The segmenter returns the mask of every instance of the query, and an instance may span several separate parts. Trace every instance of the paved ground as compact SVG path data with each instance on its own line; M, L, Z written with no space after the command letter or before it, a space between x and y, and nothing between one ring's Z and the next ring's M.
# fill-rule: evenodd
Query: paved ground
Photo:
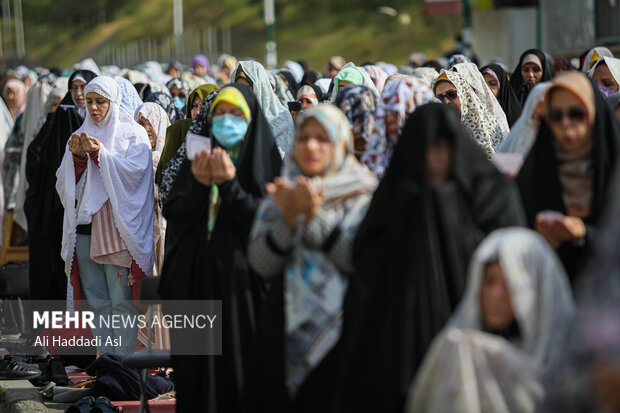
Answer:
M68 407L72 404L59 403L47 402L45 402L46 407L48 408L48 412L51 413L64 413L67 407Z
M16 391L27 391L34 388L29 381L21 380L0 380L0 387L4 388L7 392ZM47 411L51 413L61 413L65 411L70 405L69 403L57 403L44 401L45 406L47 407ZM1 407L0 411L4 411Z

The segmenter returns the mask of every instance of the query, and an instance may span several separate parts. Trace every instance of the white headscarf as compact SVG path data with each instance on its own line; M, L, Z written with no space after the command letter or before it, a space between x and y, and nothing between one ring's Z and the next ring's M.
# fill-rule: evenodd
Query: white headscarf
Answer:
M601 57L592 67L590 71L587 73L590 78L594 78L594 73L599 64L603 62L607 65L609 69L611 74L620 88L620 60L612 57Z
M587 74L594 65L600 58L605 57L615 57L612 53L608 48L604 47L595 47L589 51L584 60L582 71L583 73Z
M317 80L314 84L321 88L322 92L326 95L328 93L330 84L332 83L332 79L328 78L322 78Z
M539 382L562 350L575 308L569 284L561 262L546 241L533 231L522 228L499 229L487 237L474 253L469 269L467 290L448 327L435 340L411 388L407 412L421 411L432 413L456 411L470 413L490 412L497 413L533 412L543 392ZM485 265L496 260L500 262L510 294L515 316L520 332L520 341L514 344L498 336L482 332L480 304L480 291Z
M479 294L485 267L490 261L498 260L502 267L511 296L515 317L521 332L521 347L543 371L548 366L552 352L557 351L561 348L561 326L565 326L571 319L574 312L574 302L566 273L557 255L545 240L534 231L523 228L510 228L497 230L487 237L474 253L469 268L467 289L450 325L460 328L482 329Z
M280 101L273 89L267 73L263 66L259 62L253 61L241 61L231 76L231 81L235 82L240 66L244 74L248 76L253 84L252 87L254 93L269 124L279 150L282 157L288 156L291 152L295 136L295 129L291 115L287 108Z
M65 263L66 275L70 276L75 244L77 222L90 222L92 217L109 200L112 208L115 224L131 256L146 275L152 275L153 267L153 226L154 218L153 201L154 197L153 186L152 154L150 142L145 129L136 123L130 115L119 108L122 98L119 86L112 78L101 76L92 80L86 87L84 91L85 96L91 92L97 93L110 101L109 109L104 120L97 124L88 114L83 124L75 133L86 132L89 136L97 138L100 142L98 167L89 157L87 161L87 168L76 186L73 157L67 146L61 165L56 173L57 179L56 188L64 208L63 233L61 255ZM80 198L75 188L80 186L82 193ZM79 197L80 201L77 211L75 205Z
M99 67L94 60L95 59L90 58L86 58L80 62L75 64L74 67L75 70L89 70L99 76L101 75L101 72Z
M157 136L156 146L153 150L153 168L156 169L158 164L165 144L166 130L170 125L170 121L166 112L159 104L148 102L140 105L136 110L134 116L135 121L138 122L141 116L148 120L151 125L154 129Z
M298 84L302 81L304 74L304 69L299 63L292 61L289 60L284 63L283 68L290 71L292 75L295 80Z
M535 140L538 130L535 119L533 117L534 113L539 103L544 99L545 93L552 83L548 82L542 82L537 85L530 91L521 114L513 126L510 133L498 148L498 152L507 153L516 153L521 154L525 158L528 154Z

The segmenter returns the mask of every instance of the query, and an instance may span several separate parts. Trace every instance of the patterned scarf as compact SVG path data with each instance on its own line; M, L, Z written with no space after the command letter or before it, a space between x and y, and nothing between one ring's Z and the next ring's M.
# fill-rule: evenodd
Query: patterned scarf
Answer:
M388 137L386 130L386 115L392 111L398 115L398 130L400 134L408 116L420 106L435 100L433 93L422 81L412 77L405 78L397 78L386 83L381 99L377 108L375 131L369 139L365 154L361 157L361 162L365 165L379 177L383 177L392 155L395 146L399 137Z
M361 134L365 141L367 142L375 127L375 116L378 97L366 86L359 86L351 85L342 89L338 94L336 98L335 105L343 111L351 123L353 131Z

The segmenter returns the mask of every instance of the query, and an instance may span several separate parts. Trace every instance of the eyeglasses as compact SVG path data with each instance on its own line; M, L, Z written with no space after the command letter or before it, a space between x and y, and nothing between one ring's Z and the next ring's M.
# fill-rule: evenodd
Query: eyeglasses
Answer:
M452 101L456 99L458 96L458 94L456 90L453 89L448 91L444 94L436 95L436 98L440 100L441 102L445 102L445 99L448 99L448 101Z
M547 116L550 122L557 123L561 123L566 116L570 121L575 122L580 122L584 120L587 116L587 112L585 108L578 106L569 108L566 112L561 109L550 109Z

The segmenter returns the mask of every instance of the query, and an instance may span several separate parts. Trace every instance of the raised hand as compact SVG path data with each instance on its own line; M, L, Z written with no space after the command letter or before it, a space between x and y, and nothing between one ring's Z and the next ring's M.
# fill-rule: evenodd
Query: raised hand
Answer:
M82 142L82 149L83 149L85 153L90 154L99 150L100 144L100 143L97 139L93 137L89 137L88 135L83 132L81 136Z
M297 207L298 212L304 215L308 223L318 212L323 202L323 190L315 191L310 181L307 177L298 177L297 184L294 190L294 197Z
M207 151L203 151L195 155L192 161L191 169L194 176L197 181L203 185L208 186L212 184L211 170L210 165L210 156Z
M236 169L232 161L226 151L221 148L214 148L210 157L211 176L214 183L218 185L233 180L236 174Z
M273 183L266 184L266 191L273 196L275 204L279 206L282 210L284 219L290 230L294 229L297 223L296 221L299 214L295 200L294 193L294 188L291 188L283 178L277 177Z
M74 133L71 136L70 140L68 142L68 147L70 152L80 158L82 158L86 157L86 154L82 147L80 136Z

